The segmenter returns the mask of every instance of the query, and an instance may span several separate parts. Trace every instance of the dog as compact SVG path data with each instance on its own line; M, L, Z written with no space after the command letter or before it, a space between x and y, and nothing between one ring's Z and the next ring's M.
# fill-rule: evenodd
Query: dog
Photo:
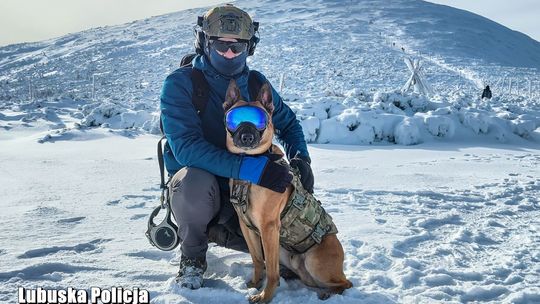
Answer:
M240 220L240 226L247 243L254 267L253 276L247 283L248 288L262 288L263 272L266 267L266 287L260 293L249 297L251 303L261 302L266 303L271 300L279 283L279 266L280 262L299 276L302 282L308 286L316 288L320 299L326 299L332 294L340 294L346 289L352 287L352 283L345 277L343 270L344 252L341 244L335 234L327 234L322 238L321 242L314 245L304 253L294 253L280 245L280 231L281 223L280 216L294 190L292 185L288 186L284 193L276 192L252 183L247 194L249 203L244 211L244 215L235 207ZM264 83L260 90L256 101L248 102L241 100L241 95L235 81L231 79L223 106L225 113L236 107L248 105L263 109L267 115L267 125L263 132L250 124L245 124L243 129L238 128L234 135L227 131L226 147L229 151L236 154L259 155L269 152L281 159L284 155L280 148L272 144L274 133L274 127L271 119L274 109L271 86L268 82ZM254 226L258 231L250 229L243 216L247 217L250 221L249 225ZM235 179L230 179L231 197Z

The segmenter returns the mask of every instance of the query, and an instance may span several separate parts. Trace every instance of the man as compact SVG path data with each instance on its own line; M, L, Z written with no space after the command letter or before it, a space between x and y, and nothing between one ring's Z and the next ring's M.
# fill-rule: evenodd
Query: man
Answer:
M252 100L257 96L250 96L248 88L249 69L246 64L247 56L252 53L258 40L255 36L256 27L251 18L247 13L231 5L212 8L203 17L200 31L196 33L198 54L192 61L193 69L201 70L209 87L207 100L203 113L198 113L192 101L192 67L179 68L166 78L161 95L161 115L167 142L164 158L167 169L172 178L169 183L169 194L173 214L178 224L178 233L181 240L181 262L177 281L183 287L194 289L202 287L203 274L206 269L206 253L209 240L226 247L247 252L247 246L241 234L236 214L229 200L228 178L246 180L275 191L283 193L292 180L287 168L271 161L265 156L243 156L229 153L225 147L226 131L223 122L224 114L222 105L230 80L235 79L244 100ZM278 134L278 139L283 145L292 166L300 170L302 183L308 191L313 191L313 176L310 166L310 159L303 133L294 113L282 100L275 90L273 90L274 107L273 122ZM259 73L261 83L267 80Z
M483 90L482 97L480 98L484 98L491 99L492 97L492 93L490 89L490 86L488 85L486 85L485 89Z

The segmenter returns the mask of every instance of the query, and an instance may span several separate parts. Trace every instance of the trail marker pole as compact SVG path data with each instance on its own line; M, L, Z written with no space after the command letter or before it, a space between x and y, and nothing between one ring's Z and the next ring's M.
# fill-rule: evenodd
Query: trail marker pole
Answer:
M92 100L95 101L95 74L92 74Z
M280 94L282 93L285 85L284 80L285 82L285 73L282 73L280 76L280 81L279 88Z
M410 57L405 57L404 60L411 73L411 75L408 80L402 88L401 91L403 93L414 87L414 91L420 94L428 96L429 95L433 95L433 91L429 84L424 80L425 77L421 69L422 65L418 59L413 61Z

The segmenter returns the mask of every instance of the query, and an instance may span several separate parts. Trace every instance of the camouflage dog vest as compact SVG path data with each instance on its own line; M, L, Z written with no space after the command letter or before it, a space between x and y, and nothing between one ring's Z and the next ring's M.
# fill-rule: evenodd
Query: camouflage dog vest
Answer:
M280 245L287 250L299 254L305 252L315 245L321 243L323 237L328 234L336 234L338 231L330 216L323 208L320 202L311 194L306 191L301 184L298 171L294 169L292 169L293 177L292 184L294 189L280 215L281 222L280 237ZM260 236L260 233L246 213L249 205L249 195L250 183L245 181L238 180L234 180L230 200L240 218L246 225L250 229L254 231ZM277 161L283 165L290 166L283 158Z

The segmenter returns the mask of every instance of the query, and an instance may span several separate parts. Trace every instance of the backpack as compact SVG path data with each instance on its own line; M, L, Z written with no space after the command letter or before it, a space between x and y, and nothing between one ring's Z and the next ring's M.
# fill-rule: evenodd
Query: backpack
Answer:
M193 67L192 60L198 55L194 53L185 55L181 60L180 64L180 68L186 68L191 67L192 69L191 76L193 89L192 92L192 102L198 115L202 118L210 95L208 94L210 87L204 76L203 72L199 69ZM165 194L167 188L168 180L165 182L165 170L163 156L163 151L169 147L163 131L163 123L160 115L160 127L162 138L158 141L157 152L160 171L160 189L162 190L161 203L163 204L166 199ZM256 96L262 85L262 74L255 70L250 70L248 77L248 88L250 96ZM166 143L163 145L163 140ZM167 174L169 178L171 177Z

